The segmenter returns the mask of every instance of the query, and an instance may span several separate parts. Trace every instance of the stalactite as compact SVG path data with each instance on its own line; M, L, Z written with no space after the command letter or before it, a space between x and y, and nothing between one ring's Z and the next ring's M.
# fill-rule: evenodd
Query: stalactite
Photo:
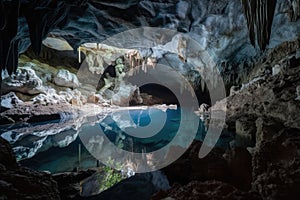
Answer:
M300 0L292 0L291 5L292 3L292 13L291 20L293 21L297 21L297 20L300 15Z
M78 47L78 62L81 63L81 47Z
M249 34L250 41L253 46L256 46L256 42L261 50L265 50L266 47L269 43L271 32L272 24L274 16L277 0L242 0L242 3L244 11L245 17L246 17Z
M204 92L205 88L205 81L202 77L201 79L201 91Z

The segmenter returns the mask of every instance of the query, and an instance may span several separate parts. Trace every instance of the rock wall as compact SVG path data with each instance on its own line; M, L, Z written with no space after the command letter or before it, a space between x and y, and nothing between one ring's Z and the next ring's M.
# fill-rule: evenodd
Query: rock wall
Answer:
M1 13L1 22L4 28L1 33L6 41L13 41L16 48L12 48L14 52L8 52L7 48L10 44L2 42L2 55L8 60L3 59L1 65L2 69L9 64L9 74L16 70L17 43L20 52L24 52L31 42L33 49L36 53L40 52L42 40L46 37L48 33L65 38L75 50L80 45L87 42L100 42L113 35L127 30L144 26L169 28L181 32L187 33L197 41L205 50L209 51L219 65L220 71L234 71L237 67L227 64L233 62L244 63L256 57L260 52L250 44L254 44L254 23L257 28L256 32L262 29L262 34L256 34L259 46L263 49L273 47L284 41L294 39L299 33L300 27L299 18L299 1L278 0L275 9L275 1L268 1L265 8L259 6L260 10L252 10L254 14L250 14L251 6L255 7L254 3L248 4L243 0L243 4L238 0L223 0L219 1L197 0L187 1L183 0L155 1L101 1L92 0L66 1L51 2L47 0L21 2L20 15L16 13L9 19L6 11ZM8 11L19 4L13 4L3 1L4 8ZM35 15L46 20L43 22L38 21L31 16ZM242 64L242 72L246 68L252 68L250 64ZM38 13L37 6L47 11ZM19 25L18 32L16 32L16 19ZM268 7L268 16L264 15ZM275 11L273 23L271 17ZM270 45L266 47L269 37ZM233 76L232 79L243 78ZM246 13L245 18L242 4ZM253 20L256 16L260 19ZM248 31L251 37L249 41ZM249 32L247 28L248 21Z

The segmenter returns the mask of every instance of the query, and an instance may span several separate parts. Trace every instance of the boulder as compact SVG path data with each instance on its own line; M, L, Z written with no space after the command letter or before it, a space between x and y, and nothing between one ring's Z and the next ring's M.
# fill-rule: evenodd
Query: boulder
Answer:
M66 100L61 96L57 94L55 90L51 88L47 88L44 94L40 94L31 99L31 100L34 104L49 105L53 105L61 103L66 103Z
M31 95L38 94L44 91L43 83L41 79L37 76L34 70L29 67L19 67L16 73L6 78L2 81L2 91L3 93L14 92L18 92Z
M18 105L23 104L23 101L22 101L18 98L14 92L11 92L5 95L1 96L1 107L7 108L9 109L17 106Z
M67 70L63 69L60 69L54 78L54 83L59 86L62 86L72 88L76 88L80 86L80 83L76 75L72 73Z
M117 90L115 94L111 97L112 104L119 106L128 106L130 101L130 100L134 94L137 89L137 87L130 84L120 84L120 86Z

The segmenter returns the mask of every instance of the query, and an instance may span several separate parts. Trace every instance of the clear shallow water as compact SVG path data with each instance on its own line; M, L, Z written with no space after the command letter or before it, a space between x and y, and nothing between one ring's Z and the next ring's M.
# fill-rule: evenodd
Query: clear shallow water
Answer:
M127 130L137 125L144 127L151 123L149 109L134 109L129 111L132 121L124 120L122 117L126 111L117 111L107 115L106 117L95 124L86 124L81 128L75 130L72 125L65 122L54 121L50 122L29 125L21 124L11 127L0 127L1 135L5 139L9 140L17 156L20 160L21 165L37 170L44 171L49 171L53 173L66 171L70 171L79 166L79 148L80 150L80 168L87 168L96 167L97 161L90 153L82 142L80 135L84 135L95 134L95 128L102 131L113 144L124 150L134 152L151 152L160 149L169 143L177 133L180 125L181 114L179 109L176 110L168 109L164 112L158 109L151 109L152 117L159 120L163 114L166 114L166 122L157 134L146 138L139 138L126 134ZM196 138L198 140L203 140L206 134L204 125L200 120ZM228 143L233 139L230 136L222 135L216 146L228 147ZM181 124L184 126L189 126L189 124ZM142 132L138 134L146 134Z

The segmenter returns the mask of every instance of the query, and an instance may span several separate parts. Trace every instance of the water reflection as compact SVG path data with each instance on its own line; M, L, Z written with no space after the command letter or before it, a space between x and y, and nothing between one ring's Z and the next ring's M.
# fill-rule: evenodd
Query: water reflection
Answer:
M82 122L82 126L74 126L74 122L62 122L43 123L32 125L20 125L12 127L0 127L1 131L1 136L10 142L21 164L28 167L36 170L49 171L53 173L73 170L79 166L82 168L87 168L96 167L97 161L90 153L90 149L99 148L95 151L102 152L105 147L105 139L96 131L102 129L110 143L125 151L142 153L151 152L161 148L168 144L174 137L177 133L180 121L180 109L168 109L164 111L160 109L151 110L149 109L131 109L130 114L131 120L127 120L123 118L125 110L121 110L110 113L106 117L95 122L96 117L93 122L88 121ZM151 124L150 111L154 118L160 120L162 115L166 115L166 122L157 134L147 138L138 138L126 133L128 129L138 126L145 127ZM205 129L204 124L200 122L197 134L196 139L201 140L205 137ZM230 137L221 137L218 143L219 146L228 146L228 142L233 138ZM88 141L88 145L82 143L82 134ZM79 146L80 148L80 158L79 155ZM189 126L187 123L183 126ZM146 134L142 132L139 134Z

